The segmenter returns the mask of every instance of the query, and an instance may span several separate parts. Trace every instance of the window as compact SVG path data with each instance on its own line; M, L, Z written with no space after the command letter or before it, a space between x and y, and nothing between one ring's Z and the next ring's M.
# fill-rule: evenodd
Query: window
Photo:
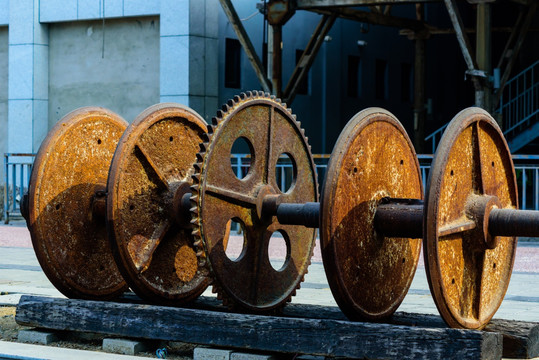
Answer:
M412 75L413 77L412 69L411 65L407 63L401 63L401 100L404 102L412 102L413 86L413 80Z
M241 88L241 45L239 41L235 39L226 38L225 61L225 88Z
M348 56L347 89L347 94L349 97L356 98L361 96L361 84L360 57L358 56L350 55Z
M301 94L305 95L309 93L309 82L310 70L307 75L298 86L297 93L297 94ZM296 65L298 64L304 51L302 50L296 50L296 57L295 61Z
M377 59L375 65L375 95L377 99L388 100L388 88L387 83L388 79L387 72L387 61L381 59Z

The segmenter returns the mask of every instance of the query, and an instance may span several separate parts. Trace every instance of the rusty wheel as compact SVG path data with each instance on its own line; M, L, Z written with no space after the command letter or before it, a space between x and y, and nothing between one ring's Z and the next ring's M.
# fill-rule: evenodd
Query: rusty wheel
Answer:
M202 262L208 261L216 281L215 289L227 305L254 312L264 312L282 307L295 292L307 271L314 245L316 230L300 226L280 225L276 218L261 216L260 206L265 196L277 196L281 202L300 203L317 201L317 184L315 167L306 138L294 116L279 101L260 92L247 93L230 100L218 114L210 131L209 141L202 144L203 150L199 155L198 171L195 178L199 185L192 188L196 207L193 211L194 234L200 239L197 243L204 251L200 253ZM252 156L248 175L242 179L237 178L231 167L230 158L233 144L240 137L247 142ZM227 256L224 242L227 225L233 219L243 226L244 233L243 248L238 258L233 260ZM294 180L290 189L286 193L281 192L275 179L278 158L283 154L289 155L294 169ZM272 266L267 252L271 235L278 231L286 244L286 259L283 266L276 271Z
M94 210L96 194L104 193L108 171L114 151L127 124L121 117L105 109L96 107L85 107L69 113L57 123L49 133L40 148L33 167L29 188L28 223L36 255L46 275L56 288L68 297L91 299L108 299L120 295L126 288L126 284L117 268L112 255L106 231L104 214Z
M429 178L425 210L424 246L427 275L434 300L444 320L452 327L479 329L485 326L495 313L502 301L509 283L516 249L516 237L491 238L488 234L488 213L491 208L518 208L515 174L510 153L499 127L486 111L478 108L469 108L456 115L442 137L436 153Z
M165 103L150 107L140 114L125 132L114 155L108 182L108 225L113 248L118 265L130 287L140 296L150 301L170 305L180 305L199 296L209 284L208 271L204 268L199 268L191 234L189 206L190 187L200 141L207 130L206 122L194 111L178 104ZM187 195L187 206L182 206L182 201Z
M333 295L342 311L351 319L379 320L389 316L397 309L408 291L416 269L421 247L421 239L397 238L386 238L376 233L373 223L377 206L383 197L422 199L422 187L421 174L414 148L401 124L391 113L379 108L371 108L360 112L353 117L342 132L334 148L329 164L321 202L321 243L324 266Z

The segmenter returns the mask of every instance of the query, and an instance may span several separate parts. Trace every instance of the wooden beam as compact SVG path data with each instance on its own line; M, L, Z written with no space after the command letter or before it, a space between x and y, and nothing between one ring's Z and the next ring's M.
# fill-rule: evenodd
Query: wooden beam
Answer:
M336 14L332 14L331 16L325 15L323 16L310 39L300 59L297 64L284 92L284 96L285 102L289 105L292 103L297 93L298 87L307 76L310 69L323 42L325 37L328 33L336 20Z
M384 5L412 4L419 3L437 2L441 2L443 0L297 0L297 9L305 9L316 8L331 7L354 6Z
M271 91L271 87L263 69L263 66L247 34L235 9L230 0L219 0L223 9L237 36L255 72L264 91L269 92Z
M299 353L333 357L361 358L408 359L500 359L502 355L502 338L501 334L456 329L411 327L395 325L317 319L287 318L271 316L249 315L159 306L28 296L22 296L17 307L16 322L22 325L60 330L93 332L112 335L159 340L178 341L224 347L295 354Z
M518 38L511 54L510 58L500 82L500 88L498 89L494 103L494 109L498 106L502 94L506 84L508 80L515 62L517 58L521 47L523 43L528 30L530 26L539 4L537 1L533 1L529 7L525 18L521 26Z
M423 30L426 26L424 22L411 19L392 16L376 13L343 7L338 8L326 8L310 9L310 11L322 14L330 15L336 13L338 17L350 20L377 25L395 27L403 29L409 29L417 31Z

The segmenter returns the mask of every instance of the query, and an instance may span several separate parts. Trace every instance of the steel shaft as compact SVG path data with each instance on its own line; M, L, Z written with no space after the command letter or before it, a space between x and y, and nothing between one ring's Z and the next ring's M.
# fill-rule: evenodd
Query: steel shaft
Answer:
M490 234L494 236L514 236L539 237L539 211L507 209L492 209L489 216L489 224L488 229Z

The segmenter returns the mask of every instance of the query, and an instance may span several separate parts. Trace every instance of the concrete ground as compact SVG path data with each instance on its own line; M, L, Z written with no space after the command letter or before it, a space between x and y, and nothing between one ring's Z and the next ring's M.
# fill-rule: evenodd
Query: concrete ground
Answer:
M22 222L12 225L0 226L0 305L15 305L22 294L31 294L62 297L60 293L53 287L41 270L33 251L28 231ZM503 302L494 318L539 322L539 242L527 241L520 241L517 250L517 255L510 284ZM311 266L304 282L292 302L322 305L336 306L327 282L320 253L320 247L317 245ZM422 258L420 260L418 269L410 289L398 311L434 314L438 313L430 294ZM278 251L273 256L278 261L280 256ZM209 290L204 295L213 296Z

